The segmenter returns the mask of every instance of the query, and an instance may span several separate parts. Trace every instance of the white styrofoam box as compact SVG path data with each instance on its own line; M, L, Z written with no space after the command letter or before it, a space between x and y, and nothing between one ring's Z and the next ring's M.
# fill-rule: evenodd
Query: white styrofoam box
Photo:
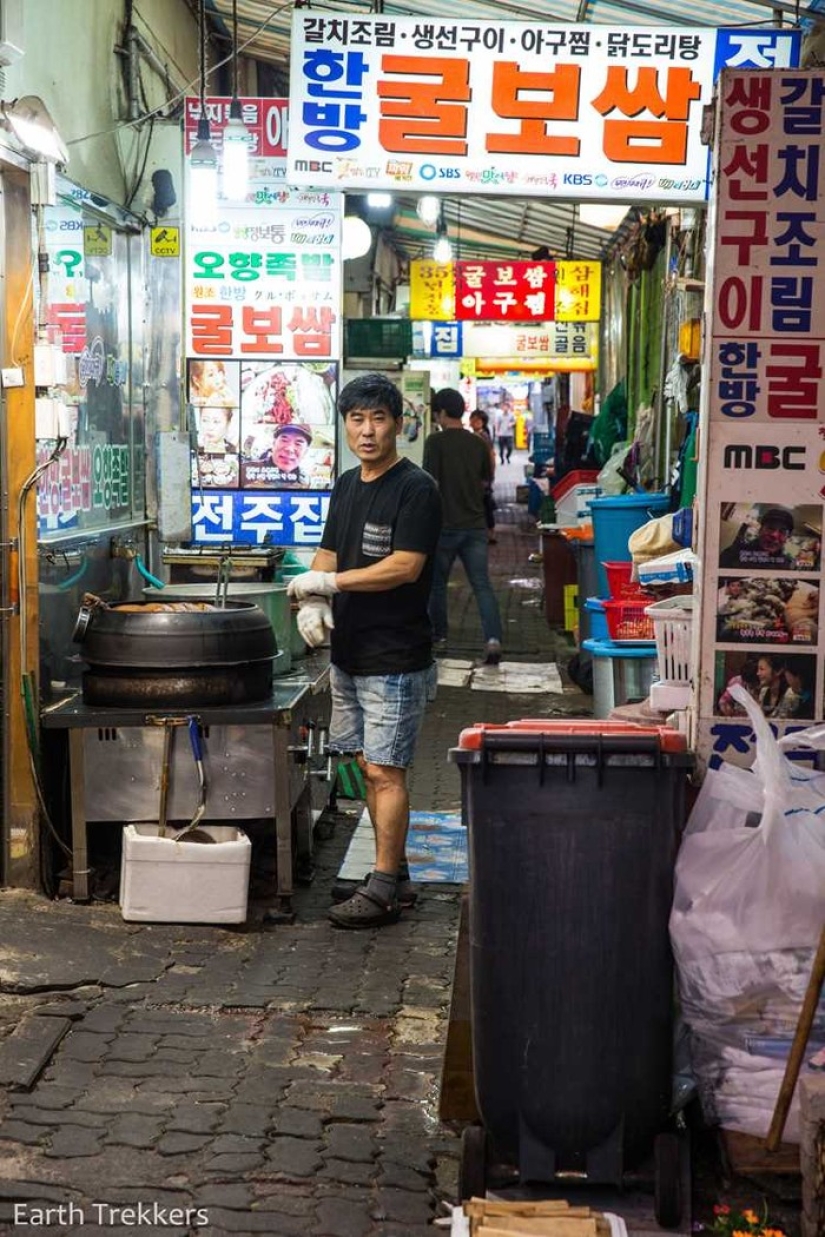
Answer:
M163 923L242 923L246 920L251 854L251 844L248 837L236 826L204 824L197 826L215 839L213 844L179 841L158 836L158 825L138 823L124 826L120 886L120 903L123 920Z
M35 437L37 441L57 439L58 435L58 422L56 401L48 396L36 396L35 401Z

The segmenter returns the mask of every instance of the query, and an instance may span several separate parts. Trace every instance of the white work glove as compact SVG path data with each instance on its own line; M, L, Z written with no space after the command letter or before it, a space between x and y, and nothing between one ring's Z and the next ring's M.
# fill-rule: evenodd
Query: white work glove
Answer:
M312 570L293 577L289 582L287 588L289 596L301 602L308 597L330 597L340 591L337 585L335 573Z
M302 601L297 614L297 624L299 632L306 644L313 648L318 647L326 642L328 633L334 626L332 610L328 601L318 596Z

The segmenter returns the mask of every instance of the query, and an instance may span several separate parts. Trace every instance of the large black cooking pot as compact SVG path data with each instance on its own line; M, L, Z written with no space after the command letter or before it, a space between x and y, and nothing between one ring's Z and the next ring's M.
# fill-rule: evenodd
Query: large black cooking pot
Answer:
M149 602L124 607L81 609L74 636L89 667L83 677L83 701L96 706L163 706L177 708L242 704L267 698L272 690L273 659L278 650L271 622L257 604L227 603L225 607L199 610L159 610Z

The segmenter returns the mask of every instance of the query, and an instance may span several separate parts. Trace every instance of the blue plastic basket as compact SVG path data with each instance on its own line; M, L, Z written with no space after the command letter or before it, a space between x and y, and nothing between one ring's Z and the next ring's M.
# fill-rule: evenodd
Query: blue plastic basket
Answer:
M599 596L609 596L607 577L602 564L606 561L626 561L632 558L627 544L631 534L651 519L664 515L670 508L670 496L665 493L652 493L598 497L588 503L592 515Z

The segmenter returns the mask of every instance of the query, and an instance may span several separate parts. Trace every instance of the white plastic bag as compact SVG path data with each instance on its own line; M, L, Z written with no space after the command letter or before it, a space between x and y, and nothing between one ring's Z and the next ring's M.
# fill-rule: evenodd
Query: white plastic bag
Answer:
M757 738L755 764L749 772L728 767L709 775L710 785L699 796L677 859L674 902L670 926L684 1018L690 1029L693 1064L707 1119L762 1138L767 1133L784 1068L783 1056L792 1037L825 915L825 775L798 767L785 757L759 707L742 687L730 689L746 710ZM825 748L825 727L793 734L793 747ZM815 1019L813 1039L821 1040L825 1027L825 999ZM798 1115L793 1107L784 1138L798 1139Z
M614 444L609 457L597 475L597 483L603 496L609 495L613 496L624 494L628 487L626 481L620 476L619 471L623 466L630 449L630 445L627 441Z

